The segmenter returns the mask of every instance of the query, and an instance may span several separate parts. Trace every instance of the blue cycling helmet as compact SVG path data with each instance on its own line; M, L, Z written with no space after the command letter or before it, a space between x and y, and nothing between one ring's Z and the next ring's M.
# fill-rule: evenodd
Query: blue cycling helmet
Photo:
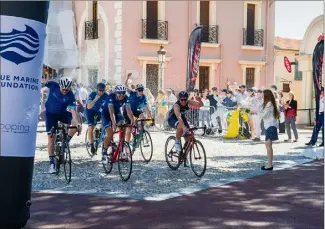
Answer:
M97 85L97 89L100 90L105 90L106 87L104 83L98 83Z
M180 93L179 91L178 98L188 98L189 96L189 94L185 91L181 91Z

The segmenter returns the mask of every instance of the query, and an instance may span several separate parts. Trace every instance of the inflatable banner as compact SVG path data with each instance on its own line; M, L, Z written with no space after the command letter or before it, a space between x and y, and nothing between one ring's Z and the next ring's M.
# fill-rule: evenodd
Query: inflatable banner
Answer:
M37 124L40 100L41 75L42 71L46 32L46 26L49 2L43 1L0 1L0 34L1 88L0 92L1 102L1 139L0 162L0 228L22 228L27 222L29 218L29 213L33 168L36 143Z
M314 50L313 55L312 63L313 67L313 77L315 92L316 111L315 116L315 120L318 121L319 115L319 103L321 90L322 84L322 71L323 63L324 43L324 37L322 37L318 42Z
M191 91L194 89L196 80L198 76L199 68L200 53L201 49L202 35L202 31L203 27L201 26L197 26L192 32L189 39L188 48L187 72L186 85L186 87L187 91Z

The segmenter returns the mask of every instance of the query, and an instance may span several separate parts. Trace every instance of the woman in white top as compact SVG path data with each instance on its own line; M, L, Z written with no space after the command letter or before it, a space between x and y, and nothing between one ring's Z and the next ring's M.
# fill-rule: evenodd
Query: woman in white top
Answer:
M211 120L210 115L210 101L207 97L208 93L206 90L205 92L203 92L201 100L203 104L204 105L200 108L199 115L200 121L202 122L202 126L204 126L206 121L208 123L206 124L210 127Z
M265 132L265 144L267 152L268 160L268 165L266 166L262 166L261 169L264 170L273 170L273 153L272 142L278 140L278 133L277 129L279 116L278 106L277 105L273 94L271 90L264 90L263 95L264 93L264 102L261 114L260 113L261 120L262 118L264 122Z

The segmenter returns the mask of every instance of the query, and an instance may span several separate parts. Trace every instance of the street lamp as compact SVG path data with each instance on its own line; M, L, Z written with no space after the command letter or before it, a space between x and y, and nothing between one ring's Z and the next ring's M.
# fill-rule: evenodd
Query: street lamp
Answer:
M166 51L162 45L161 45L159 50L157 51L158 57L158 61L160 69L159 74L158 89L161 90L162 88L162 75L163 65L165 61L165 59Z

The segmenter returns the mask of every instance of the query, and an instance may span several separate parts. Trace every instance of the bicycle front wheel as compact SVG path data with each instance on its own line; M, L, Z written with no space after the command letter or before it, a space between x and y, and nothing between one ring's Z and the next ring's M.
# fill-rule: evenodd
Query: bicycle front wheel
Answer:
M69 149L69 145L70 144L66 143L66 146L64 150L64 160L63 165L64 163L64 168L65 178L68 184L71 182L71 173L72 169L71 168L72 164L70 148Z
M166 140L165 147L165 157L167 165L173 170L177 170L179 167L181 163L179 156L179 154L176 150L175 146L176 138L175 136L171 136Z
M149 132L145 130L143 134L143 138L141 139L140 146L141 153L143 158L146 163L147 161L147 163L151 161L153 154L153 146L151 137Z
M120 176L123 181L127 181L130 177L132 172L132 154L131 149L129 145L130 144L125 141L124 140L122 147L118 153L118 168Z
M190 162L191 168L194 173L197 177L201 177L205 174L206 168L206 163L207 163L205 150L201 142L197 140L196 139L191 149L190 150ZM198 164L198 165L196 164L197 162Z

